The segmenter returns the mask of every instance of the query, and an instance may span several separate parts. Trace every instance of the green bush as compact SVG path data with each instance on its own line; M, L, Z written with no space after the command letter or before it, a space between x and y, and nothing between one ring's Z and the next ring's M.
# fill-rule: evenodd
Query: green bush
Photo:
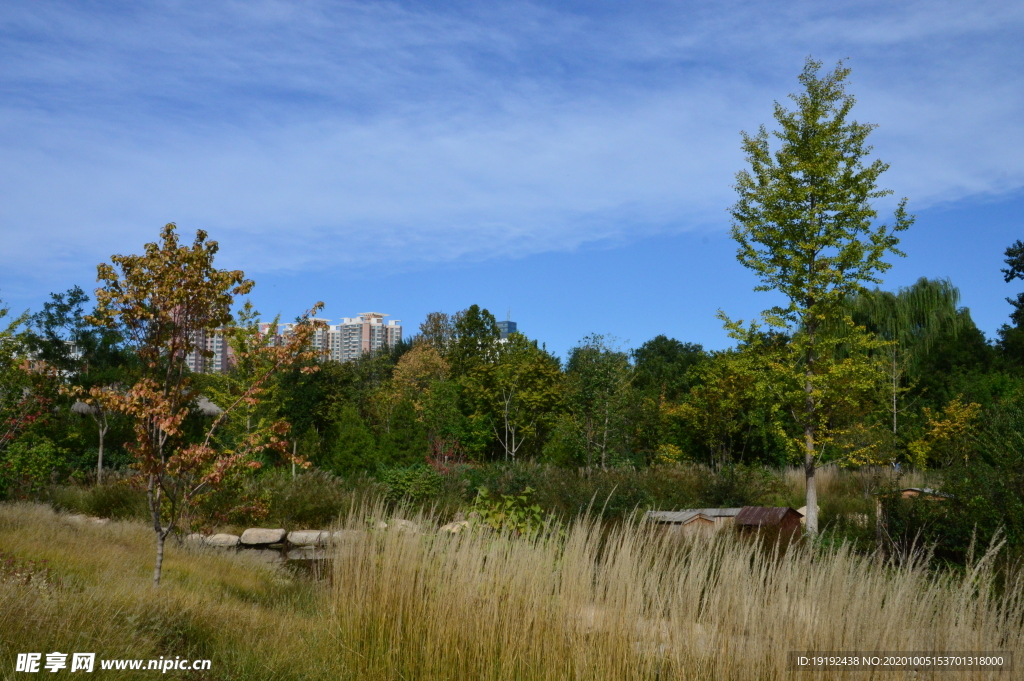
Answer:
M30 435L13 442L0 453L0 499L11 498L26 499L38 494L48 485L53 477L65 464L65 451L57 447L49 438Z
M516 535L534 535L542 530L545 524L545 516L540 506L531 502L532 488L527 487L518 495L508 494L493 498L485 488L480 488L473 504L473 511L479 515L482 522L495 530L510 532Z
M431 468L425 465L416 465L405 468L394 468L384 470L379 476L380 481L386 487L385 496L388 501L396 503L400 502L416 504L424 504L435 500L440 496L444 486L443 477Z
M336 520L339 515L364 502L371 502L385 492L380 484L365 474L356 475L346 479L335 476L325 471L304 471L293 479L286 471L279 470L263 476L261 483L269 494L268 519L276 526L291 528L318 528L327 526Z
M149 515L146 493L141 481L135 478L126 477L108 481L101 485L89 487L82 485L51 486L47 492L48 500L56 510L99 517L121 519L148 519Z

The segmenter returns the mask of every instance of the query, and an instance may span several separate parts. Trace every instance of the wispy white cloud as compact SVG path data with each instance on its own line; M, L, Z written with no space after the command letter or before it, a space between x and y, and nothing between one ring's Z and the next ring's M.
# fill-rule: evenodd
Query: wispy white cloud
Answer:
M770 122L770 103L793 89L803 57L811 52L827 61L851 57L859 118L881 124L874 138L878 154L893 165L886 182L919 207L972 195L1010 191L1024 186L1024 71L1019 46L1024 12L1013 3L805 3L609 4L272 2L224 3L126 3L122 5L10 3L0 26L0 185L1 268L22 277L138 247L166 220L207 229L225 243L227 257L251 270L419 263L569 249L588 242L725 224L733 173L742 166L737 131Z

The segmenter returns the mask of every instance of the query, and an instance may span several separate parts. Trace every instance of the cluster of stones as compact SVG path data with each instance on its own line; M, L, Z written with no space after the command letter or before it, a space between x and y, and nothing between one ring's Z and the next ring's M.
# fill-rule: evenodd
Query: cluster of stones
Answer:
M228 549L256 551L256 555L269 560L313 560L325 558L327 545L341 543L351 531L332 532L321 530L312 530L288 532L284 529L251 528L244 531L241 536L221 533L212 535L190 534L185 537L185 542L189 544Z
M355 539L359 530L328 531L324 530L304 530L288 532L284 529L248 528L240 535L220 533L211 535L189 534L184 538L187 544L219 548L251 551L257 556L270 561L304 561L325 559L328 545L338 545ZM417 533L421 530L415 523L402 519L395 519L388 523L379 520L373 527L378 530L393 529L400 531ZM469 526L469 521L459 520L438 528L441 533L458 534Z

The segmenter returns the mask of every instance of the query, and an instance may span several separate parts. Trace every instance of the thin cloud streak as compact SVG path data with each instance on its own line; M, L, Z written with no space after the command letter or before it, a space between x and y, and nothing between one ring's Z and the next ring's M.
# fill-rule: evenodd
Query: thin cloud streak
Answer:
M793 90L803 57L811 53L829 63L850 56L860 119L881 124L873 139L879 156L893 165L884 182L918 209L967 197L1013 191L1024 185L1024 70L1018 44L1024 11L1006 3L819 4L656 4L624 11L616 4L567 9L535 4L308 3L126 4L116 13L93 5L14 3L1 23L0 182L7 196L0 207L1 265L12 276L33 279L136 248L169 219L188 229L203 227L225 243L230 264L255 272L306 268L403 266L574 249L583 244L726 225L733 175L742 165L737 132L770 122L771 103Z

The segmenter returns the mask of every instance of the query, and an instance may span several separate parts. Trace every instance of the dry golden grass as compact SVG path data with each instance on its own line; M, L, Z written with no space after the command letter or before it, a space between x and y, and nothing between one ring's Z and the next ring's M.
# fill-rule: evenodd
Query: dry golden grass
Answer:
M907 469L898 474L888 467L867 467L857 470L842 469L834 464L821 466L816 472L816 487L819 500L848 494L852 490L858 489L864 492L874 491L880 485L897 485L902 488L913 487L921 488L939 486L934 473ZM803 466L789 466L784 469L783 476L790 492L796 499L805 495L806 481Z
M10 677L16 651L95 651L102 657L211 657L214 667L204 678L475 680L537 679L717 679L734 681L788 679L787 651L1007 651L1024 652L1024 590L1017 580L995 594L990 556L964 575L932 575L919 563L897 566L854 555L842 548L823 553L796 546L780 557L724 534L711 541L679 542L631 524L605 530L587 520L537 540L482 533L438 535L429 517L413 518L419 530L366 530L375 510L351 512L344 522L346 542L338 546L329 579L316 585L234 555L169 548L164 585L156 595L148 584L152 550L150 532L139 524L71 525L39 506L0 506L0 550L30 559L47 558L64 577L66 587L48 592L9 582L0 584L0 669ZM1008 679L1013 676L948 671L918 674L857 672L856 678ZM847 679L850 673L801 673L809 679Z

